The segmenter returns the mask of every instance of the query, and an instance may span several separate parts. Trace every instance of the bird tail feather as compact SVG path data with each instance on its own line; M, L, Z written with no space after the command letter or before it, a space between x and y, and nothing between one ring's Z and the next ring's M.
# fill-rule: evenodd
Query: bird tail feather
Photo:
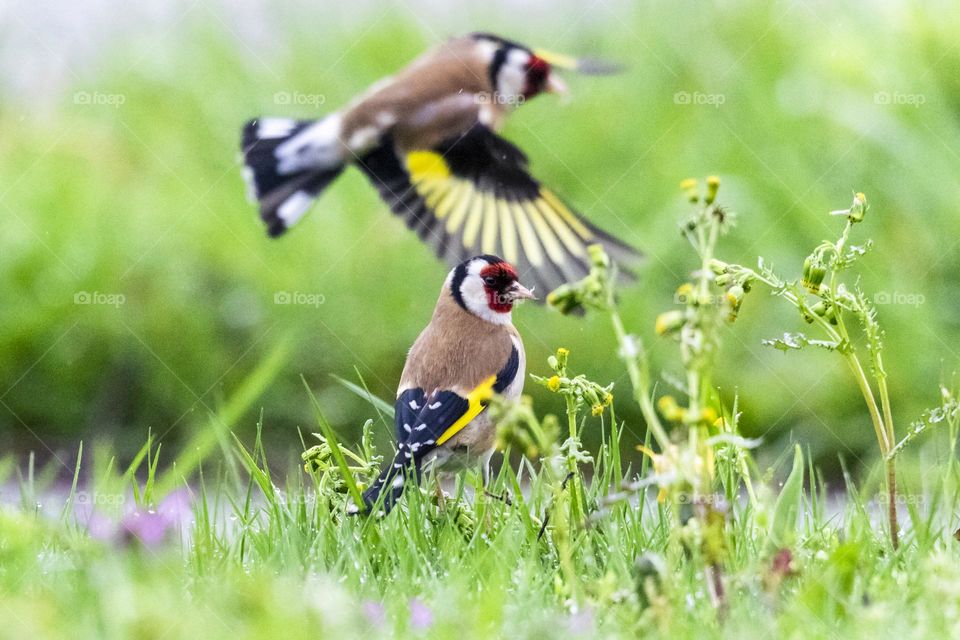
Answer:
M379 503L383 516L389 513L402 495L406 484L411 480L418 481L421 473L419 464L407 457L402 448L397 453L392 462L385 467L373 485L362 494L366 512L371 512ZM358 513L359 509L353 509L350 513Z
M340 143L341 117L335 113L318 120L297 120L285 118L259 118L248 121L243 129L241 146L245 165L244 173L247 180L251 199L259 203L261 217L264 221L270 236L281 235L304 216L324 189L340 175L346 164L344 146Z

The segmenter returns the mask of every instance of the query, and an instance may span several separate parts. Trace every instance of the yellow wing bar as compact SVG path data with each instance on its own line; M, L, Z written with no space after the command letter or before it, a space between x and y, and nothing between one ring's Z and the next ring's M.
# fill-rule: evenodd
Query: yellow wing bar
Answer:
M436 441L437 446L441 445L459 432L486 408L486 403L493 395L493 389L496 379L496 375L491 375L472 390L468 395L468 407L466 411L460 418L444 431L442 435Z

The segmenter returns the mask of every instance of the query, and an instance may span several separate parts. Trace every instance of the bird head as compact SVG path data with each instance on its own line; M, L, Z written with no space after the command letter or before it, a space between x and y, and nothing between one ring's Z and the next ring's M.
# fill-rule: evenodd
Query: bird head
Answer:
M556 73L558 69L590 75L605 75L617 73L623 69L619 63L593 58L578 58L542 49L532 49L520 44L489 33L475 33L470 36L484 48L488 56L488 74L495 97L503 104L517 105L543 92L567 95L567 86Z
M463 309L487 321L497 324L505 324L511 321L511 313L514 303L519 300L535 298L533 291L522 285L513 266L499 257L490 255L482 255L465 260L452 270L447 280L450 294Z
M521 44L507 40L491 34L478 33L471 36L485 46L489 52L488 73L494 96L500 104L515 106L543 92L551 92L565 95L567 91L566 85L553 71L552 65L543 57Z

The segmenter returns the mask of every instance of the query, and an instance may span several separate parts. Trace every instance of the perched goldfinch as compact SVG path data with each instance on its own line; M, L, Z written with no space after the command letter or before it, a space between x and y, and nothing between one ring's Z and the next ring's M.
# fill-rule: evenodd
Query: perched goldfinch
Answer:
M530 175L525 154L495 133L515 107L543 92L563 92L566 88L554 72L555 67L600 74L614 69L608 65L537 51L493 35L478 33L450 40L420 57L393 77L380 81L344 108L316 121L268 117L248 121L242 134L245 174L270 235L279 236L305 215L321 192L351 163L365 173L394 212L451 267L472 254L501 254L544 292L588 273L586 246L598 242L623 266L640 257L635 250L588 223Z
M515 400L522 391L525 374L525 354L521 339L511 320L513 305L517 300L533 298L533 292L519 283L513 266L496 256L482 255L463 261L450 272L444 283L431 320L414 343L408 355L398 388L395 413L397 454L363 496L367 509L389 511L403 492L405 482L410 478L419 479L427 465L449 469L480 463L485 471L494 447L495 427L485 410L485 402L494 392ZM352 513L360 511L353 505Z

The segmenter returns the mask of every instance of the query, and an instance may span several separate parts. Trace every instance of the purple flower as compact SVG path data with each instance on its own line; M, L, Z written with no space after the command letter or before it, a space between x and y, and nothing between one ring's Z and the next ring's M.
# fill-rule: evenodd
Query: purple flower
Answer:
M412 628L419 631L423 631L429 629L433 624L433 615L431 610L420 600L415 598L410 601L410 624Z
M118 526L121 539L128 542L137 541L148 547L153 547L162 543L173 533L179 533L184 522L190 518L192 514L190 495L187 490L181 489L172 493L162 500L156 510L136 510L125 515Z
M364 615L369 623L376 628L383 628L386 623L386 612L385 608L381 603L370 600L364 602L362 608Z
M190 520L193 515L190 493L186 488L181 488L173 492L163 499L158 506L157 511L171 526L179 526L183 523Z
M102 514L95 510L90 512L85 521L87 531L91 538L105 542L113 540L116 529L114 522Z
M126 515L120 523L120 529L123 538L128 541L138 541L148 547L154 547L163 542L166 537L171 523L161 514L153 510L143 511L138 510Z

